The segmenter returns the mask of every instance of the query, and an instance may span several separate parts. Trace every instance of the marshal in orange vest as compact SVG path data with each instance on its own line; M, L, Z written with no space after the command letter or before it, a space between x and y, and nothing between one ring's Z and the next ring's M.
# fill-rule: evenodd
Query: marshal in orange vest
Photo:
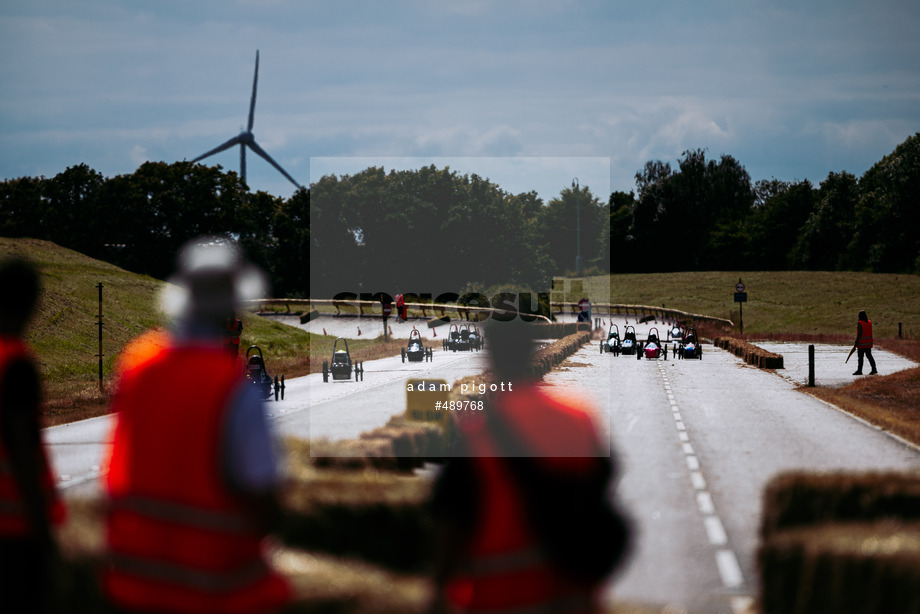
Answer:
M460 423L475 489L472 499L476 501L471 532L464 540L457 565L443 584L443 599L455 609L463 612L516 613L563 612L569 614L599 613L601 581L569 574L551 554L542 538L520 474L514 469L507 449L498 443L495 429L488 426L487 420L470 419ZM497 396L504 421L534 457L530 459L543 476L555 476L564 482L586 476L598 470L606 458L590 415L574 403L551 397L535 386L515 383L515 392ZM595 544L582 542L574 545L587 553Z
M240 389L241 373L219 348L176 347L164 350L141 368L126 372L112 405L118 416L105 486L111 499L106 532L111 561L103 579L107 593L118 606L138 611L183 613L244 614L273 611L290 600L290 588L285 579L267 566L262 549L264 534L242 500L226 485L221 466L221 428L231 396Z
M858 321L857 338L855 345L856 348L866 349L874 347L872 328L872 322L868 320L863 321Z

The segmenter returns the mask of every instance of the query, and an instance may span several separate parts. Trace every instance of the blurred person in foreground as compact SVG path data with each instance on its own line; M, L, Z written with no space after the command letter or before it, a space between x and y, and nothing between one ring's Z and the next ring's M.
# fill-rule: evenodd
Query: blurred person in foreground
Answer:
M57 494L40 430L41 385L39 372L30 348L22 338L39 300L41 290L39 274L30 262L13 258L0 265L0 416L0 612L54 612L54 567L59 558L53 527L64 522L65 509Z
M109 558L102 577L105 592L116 607L128 612L252 614L275 611L289 601L291 590L286 580L267 565L263 540L281 516L277 495L280 484L276 452L262 400L255 386L247 385L237 361L228 359L223 340L226 319L252 287L262 285L259 272L244 260L236 245L224 238L204 238L187 244L179 253L179 268L163 300L176 321L162 346L138 360L126 360L111 406L117 417L104 486L110 500L105 529Z
M457 422L460 446L438 477L430 505L437 527L435 577L436 594L430 612L595 613L602 611L602 587L626 554L628 538L627 522L612 503L608 489L615 475L609 449L597 431L591 409L584 401L555 397L532 376L533 326L517 320L509 322L491 321L487 327L492 382L504 384L511 391L494 393L482 410Z

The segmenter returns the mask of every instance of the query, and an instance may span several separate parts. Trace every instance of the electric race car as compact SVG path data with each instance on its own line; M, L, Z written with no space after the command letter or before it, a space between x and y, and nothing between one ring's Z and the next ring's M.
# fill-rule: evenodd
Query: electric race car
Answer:
M635 328L631 325L627 325L624 330L624 334L620 349L620 354L627 355L638 354L638 341L636 335Z
M615 324L611 324L609 328L607 338L601 341L600 349L601 353L608 352L613 353L614 356L618 356L621 351L621 341L618 328Z
M483 348L483 338L477 326L470 327L469 338L470 344L472 349L479 351Z
M462 351L470 351L474 350L471 338L471 332L469 326L466 324L461 324L459 330L460 337L455 349Z
M643 344L642 351L637 354L637 359L641 359L643 354L648 359L657 359L662 357L667 361L667 349L660 340L657 327L651 327L647 339Z
M354 372L355 382L359 380L363 381L363 363L357 362L353 363L348 350L347 340L341 337L335 340L333 348L333 352L331 361L324 361L322 367L323 381L328 382L331 373L333 380L350 380ZM338 341L344 342L344 350L338 349Z
M702 347L697 335L696 330L692 328L688 328L681 342L676 350L679 359L702 359Z
M425 348L422 343L422 339L420 333L417 329L413 329L410 333L408 343L406 348L401 348L401 354L402 362L405 363L407 359L411 362L415 362L428 361L432 360L433 352L431 348Z
M680 324L675 323L668 331L668 340L679 341L683 338L684 332L679 325Z
M263 399L267 399L274 396L274 400L278 401L280 397L283 401L285 385L283 373L280 378L276 375L274 378L266 371L264 360L261 349L257 346L253 345L247 349L246 358L246 369L245 374L247 381L253 385L258 387L262 394Z
M460 341L460 334L458 326L455 324L451 324L447 337L443 341L443 350L456 351L457 349L457 345Z

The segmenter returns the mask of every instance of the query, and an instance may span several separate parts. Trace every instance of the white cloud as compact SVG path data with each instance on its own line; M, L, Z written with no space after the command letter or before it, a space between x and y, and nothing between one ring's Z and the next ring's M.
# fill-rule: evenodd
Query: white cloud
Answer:
M138 166L148 161L147 153L147 149L140 145L135 145L129 153L129 157L134 164Z

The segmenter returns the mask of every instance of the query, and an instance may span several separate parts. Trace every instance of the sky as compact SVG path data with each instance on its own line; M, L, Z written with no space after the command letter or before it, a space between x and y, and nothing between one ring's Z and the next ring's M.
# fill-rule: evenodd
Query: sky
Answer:
M328 172L353 173L370 165L415 168L429 162L466 174L476 172L512 193L536 190L547 203L575 180L605 200L610 191L635 191L635 175L650 159L676 164L684 150L704 149L709 160L730 154L746 168L753 181L766 179L822 181L831 172L847 171L859 176L920 128L920 9L915 1L663 0L654 3L607 0L419 0L315 2L310 0L4 0L0 7L0 180L53 175L82 162L106 177L132 173L142 162L191 160L240 133L247 121L257 48L261 56L253 133L258 144L304 186ZM288 198L296 188L265 161L247 152L247 177L250 188ZM239 171L239 153L236 147L201 161Z

